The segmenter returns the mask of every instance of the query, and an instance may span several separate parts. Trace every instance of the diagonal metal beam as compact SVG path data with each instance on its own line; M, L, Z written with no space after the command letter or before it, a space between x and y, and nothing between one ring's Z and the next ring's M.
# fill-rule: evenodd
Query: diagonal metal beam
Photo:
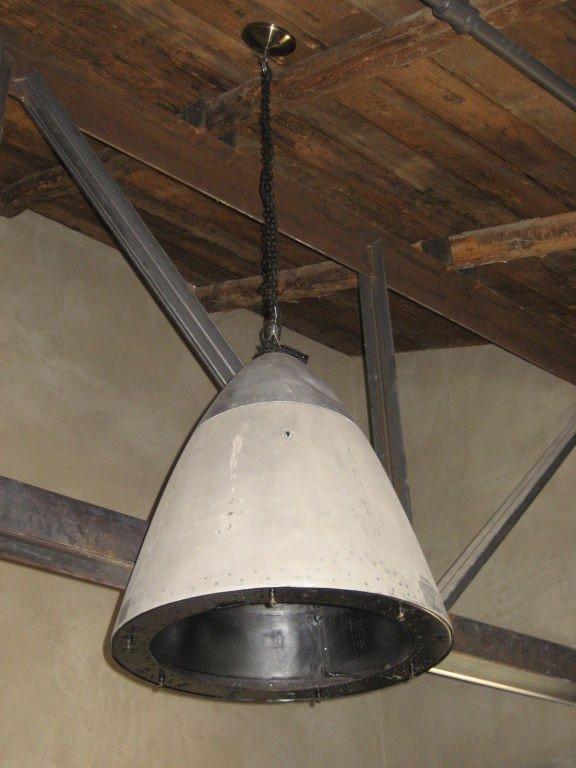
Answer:
M374 449L389 476L408 517L412 521L412 513L407 474L399 404L395 353L387 285L385 272L383 247L380 242L369 248L374 277L358 274L358 281L364 345L364 354L372 440Z
M145 521L9 479L0 477L0 558L119 589L125 588L147 528ZM571 704L576 704L576 650L455 615L451 617L455 629L455 649L433 673L519 693Z
M96 153L78 129L39 73L14 78L13 89L29 114L61 161L119 243L127 258L154 298L179 331L186 342L198 355L218 385L222 387L242 368L242 362L188 286L172 262L108 172Z
M479 532L441 578L437 584L447 609L451 608L520 519L572 450L576 444L576 414L574 414L561 431Z
M6 104L9 90L11 75L11 70L5 54L5 47L3 41L0 40L0 141L2 140L4 119Z

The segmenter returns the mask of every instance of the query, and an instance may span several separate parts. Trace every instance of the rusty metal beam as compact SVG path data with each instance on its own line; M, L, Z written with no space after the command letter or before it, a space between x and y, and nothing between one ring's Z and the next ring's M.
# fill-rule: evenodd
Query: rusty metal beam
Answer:
M147 528L147 523L142 520L0 476L0 557L9 560L119 589L125 588Z
M119 589L124 589L147 528L145 521L9 479L0 477L0 558ZM433 672L437 674L565 703L576 704L576 650L458 616L452 616L456 638L455 651Z
M576 705L576 649L470 619L451 614L455 635L455 645L451 654L437 667L430 671L435 674L463 682L467 682L565 704Z

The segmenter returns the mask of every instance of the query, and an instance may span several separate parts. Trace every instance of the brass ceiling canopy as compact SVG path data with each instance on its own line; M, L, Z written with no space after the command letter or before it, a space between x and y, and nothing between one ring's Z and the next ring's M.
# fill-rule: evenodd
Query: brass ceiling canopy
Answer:
M296 45L296 39L291 33L273 23L265 22L254 22L249 24L243 29L242 38L248 46L261 55L265 54L270 57L280 57L287 56L294 52Z

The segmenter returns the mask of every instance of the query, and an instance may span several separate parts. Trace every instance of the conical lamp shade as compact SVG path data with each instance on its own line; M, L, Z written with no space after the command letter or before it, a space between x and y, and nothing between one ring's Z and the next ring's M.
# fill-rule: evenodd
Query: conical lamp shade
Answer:
M183 450L150 525L120 609L112 641L112 653L121 665L141 678L176 690L241 701L318 700L384 686L417 675L442 660L452 645L452 631L442 601L412 529L387 476L367 440L336 397L298 359L283 353L268 353L249 364L220 393Z

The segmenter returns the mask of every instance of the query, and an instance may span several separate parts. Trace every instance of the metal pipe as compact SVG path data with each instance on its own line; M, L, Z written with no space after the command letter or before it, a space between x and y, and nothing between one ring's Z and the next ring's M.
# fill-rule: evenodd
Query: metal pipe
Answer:
M39 73L34 72L30 75L13 80L13 91L23 103L27 111L71 176L117 239L129 261L159 305L171 320L187 343L199 356L218 385L222 388L243 367L243 363L213 321L115 181L111 178L102 162L57 99Z
M576 444L576 415L575 413L555 439L530 469L494 514L440 579L438 585L443 600L448 611L461 595L549 481Z
M533 56L522 47L481 18L479 10L464 0L421 0L424 4L431 8L435 17L450 24L455 31L461 34L468 34L499 57L521 72L572 110L576 111L576 88Z

